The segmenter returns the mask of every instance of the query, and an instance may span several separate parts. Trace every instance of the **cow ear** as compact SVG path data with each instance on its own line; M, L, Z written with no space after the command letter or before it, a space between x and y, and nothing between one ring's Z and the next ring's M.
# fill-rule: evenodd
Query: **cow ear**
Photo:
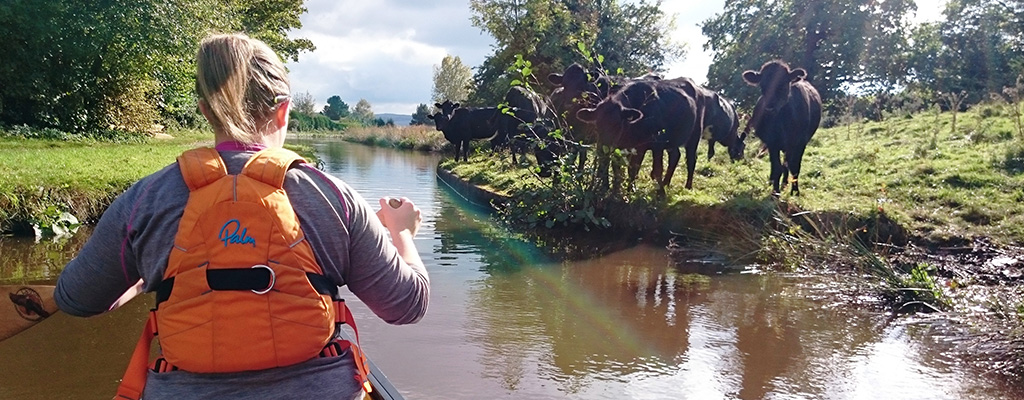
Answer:
M458 108L460 107L460 103L454 103L453 106L453 108Z
M437 109L441 109L442 108L442 104L437 102L436 101L435 106Z
M789 74L791 82L796 82L800 80L805 78L807 74L805 70L801 68L797 68L793 70Z
M631 124L637 122L643 117L643 113L639 110L631 108L626 108L621 111L621 115L624 121Z
M752 85L757 85L760 81L761 76L759 72L751 71L753 70L747 70L742 75L743 79L748 83Z
M596 121L595 109L591 108L584 108L577 111L576 115L578 119L585 122L592 123Z
M430 114L429 115L428 113L427 118L433 120L435 119L434 115Z
M563 81L563 76L560 74L556 73L552 73L548 75L548 81L553 84L556 85L561 85Z

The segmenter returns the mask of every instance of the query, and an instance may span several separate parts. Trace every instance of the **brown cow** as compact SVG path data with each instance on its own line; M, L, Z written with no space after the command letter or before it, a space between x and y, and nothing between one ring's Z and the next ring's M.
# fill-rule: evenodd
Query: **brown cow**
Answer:
M627 84L623 88L602 101L595 108L585 108L578 111L577 117L582 121L594 124L598 133L598 143L621 149L635 149L635 153L630 156L628 178L630 182L634 181L647 150L652 150L654 160L651 177L659 187L660 194L664 192L672 177L680 159L680 146L699 141L699 135L695 137L699 125L697 104L693 95L676 82L657 80L639 80ZM692 187L693 167L688 161L687 189ZM668 167L662 176L663 161L662 156L663 150L669 153ZM688 148L688 160L691 155Z

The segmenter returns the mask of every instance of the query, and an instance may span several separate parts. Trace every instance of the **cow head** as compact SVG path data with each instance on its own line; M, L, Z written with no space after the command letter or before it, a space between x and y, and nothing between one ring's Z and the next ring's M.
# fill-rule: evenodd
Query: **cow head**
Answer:
M436 130L444 132L448 125L450 121L452 114L446 114L442 111L431 115L426 116L435 122L435 126ZM435 105L441 108L439 104Z
M450 100L446 99L443 103L435 103L435 108L439 110L441 115L451 116L454 110L455 109L460 107L460 103L455 103Z
M742 159L744 155L745 149L745 137L736 137L734 142L728 146L728 152L732 161L738 161Z
M748 84L761 87L763 111L771 113L783 107L789 100L791 84L806 78L806 71L800 68L792 69L784 62L779 60L774 60L764 64L758 72L750 70L744 72L742 76Z
M556 95L552 93L552 102L563 111L570 109L572 104L587 106L596 104L601 99L599 87L597 83L600 79L601 74L586 71L583 67L575 63L565 69L562 74L553 73L548 76L548 81L559 88L556 89L557 97L562 101L556 101Z
M566 68L562 74L554 73L549 74L548 81L554 85L569 88L581 88L589 82L588 75L584 68L577 63L574 63Z
M584 108L577 111L576 115L579 120L596 126L600 142L607 144L615 145L619 143L621 139L627 136L627 131L630 126L643 118L643 113L639 110L634 108L630 108L613 99L609 98L602 101L594 108Z

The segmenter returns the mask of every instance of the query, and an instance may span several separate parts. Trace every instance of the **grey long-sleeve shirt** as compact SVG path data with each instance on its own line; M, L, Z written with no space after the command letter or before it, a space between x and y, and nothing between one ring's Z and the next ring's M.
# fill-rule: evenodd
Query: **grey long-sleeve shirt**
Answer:
M286 176L284 188L300 221L301 227L327 277L340 286L345 285L379 317L391 324L415 323L425 314L429 296L429 276L422 265L409 264L402 260L370 205L348 185L307 165L290 169ZM139 181L117 198L101 217L94 232L76 258L69 262L58 279L55 295L60 310L76 316L90 316L104 312L118 297L141 277L146 292L154 290L162 279L177 228L188 197L188 190L176 163ZM350 398L359 392L351 356L315 359L292 366L261 371L221 374L199 374L177 371L149 375L144 398L232 398ZM254 152L220 151L229 173L237 175Z

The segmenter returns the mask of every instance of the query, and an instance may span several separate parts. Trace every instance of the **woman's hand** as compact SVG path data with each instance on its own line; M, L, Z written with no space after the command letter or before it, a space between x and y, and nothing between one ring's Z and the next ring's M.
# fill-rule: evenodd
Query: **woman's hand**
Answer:
M379 201L381 208L376 213L382 224L394 235L397 233L408 230L411 236L415 236L422 222L421 211L408 198L404 197L400 198L382 197Z

